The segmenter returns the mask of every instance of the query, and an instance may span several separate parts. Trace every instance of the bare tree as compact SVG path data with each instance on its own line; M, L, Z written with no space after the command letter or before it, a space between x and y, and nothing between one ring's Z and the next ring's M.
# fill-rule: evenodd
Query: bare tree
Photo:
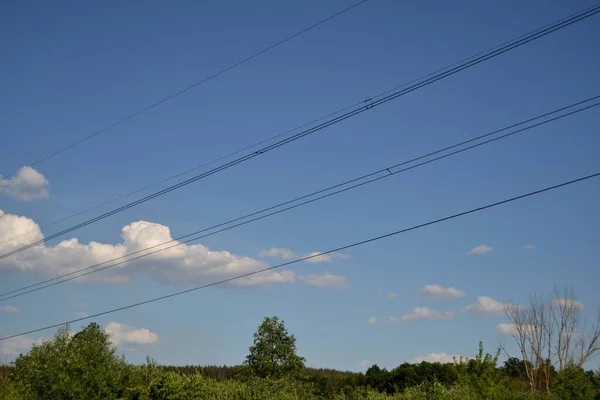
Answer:
M594 325L590 326L587 320L582 319L581 312L584 306L576 300L574 290L569 287L560 288L555 287L552 293L546 298L536 295L529 297L529 305L521 306L510 304L505 304L505 313L511 323L511 335L515 340L525 364L526 372L531 391L543 388L549 390L551 382L553 368L560 370L570 364L581 366L600 351L599 343L600 335L600 312Z
M535 390L537 386L538 367L535 362L537 358L535 354L535 346L531 345L529 317L530 319L529 313L525 308L508 303L505 306L505 313L511 322L511 329L510 334L514 338L521 353L521 356L524 362L526 373L531 391Z
M557 359L557 366L559 370L564 368L569 364L573 364L580 367L587 361L597 355L600 350L600 309L595 322L592 326L586 318L582 319L581 312L584 306L576 300L575 294L573 289L569 287L561 288L555 287L552 295L550 299L551 310L554 323L557 328L557 340L555 344L555 352Z

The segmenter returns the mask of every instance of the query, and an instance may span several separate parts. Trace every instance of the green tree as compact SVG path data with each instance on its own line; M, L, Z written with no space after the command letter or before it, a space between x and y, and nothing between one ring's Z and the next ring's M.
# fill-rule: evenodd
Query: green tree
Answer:
M459 383L469 386L474 389L481 398L493 398L500 388L500 376L496 366L500 352L499 348L494 355L484 352L483 344L480 340L479 345L479 351L474 359L461 359L455 360L458 376Z
M372 388L376 389L380 392L384 392L393 393L395 390L391 381L391 375L389 371L385 368L381 369L376 363L368 368L365 374L365 383Z
M121 395L127 368L124 359L117 356L114 349L111 345L108 334L103 331L98 324L92 323L72 337L69 327L59 329L53 340L44 341L40 344L34 345L28 354L19 356L15 361L13 377L22 393L24 399L65 400L94 399L116 399Z
M509 357L504 363L502 369L507 376L509 377L523 380L526 379L526 368L525 361L519 359L515 357Z
M293 375L304 368L304 359L296 354L296 340L294 335L289 334L283 322L276 317L266 317L255 333L253 345L249 349L250 354L246 357L245 364L249 366L252 372L259 377L277 377Z
M586 375L592 384L593 387L595 392L595 396L594 399L596 400L600 400L600 370L599 370L595 372L590 370L591 371L586 371Z
M594 388L592 383L582 368L572 364L570 364L558 373L555 384L555 390L559 397L564 400L589 400L594 399Z

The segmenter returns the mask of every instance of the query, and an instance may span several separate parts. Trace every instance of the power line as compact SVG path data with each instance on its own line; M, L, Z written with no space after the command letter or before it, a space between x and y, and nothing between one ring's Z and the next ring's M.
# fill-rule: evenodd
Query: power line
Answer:
M397 91L329 120L258 150L203 173L187 179L179 183L132 202L96 217L14 250L0 256L0 260L28 249L118 213L202 179L290 143L330 126L345 120L388 102L466 69L545 36L557 30L564 28L600 12L600 5L594 7L563 20L533 34L525 36L518 40L493 51L484 54L474 59L403 89Z
M341 10L330 16L272 45L225 68L170 95L142 109L119 120L114 123L64 147L33 162L28 165L32 166L37 165L82 143L123 123L128 121L185 93L253 59L279 46L284 44L301 35L361 5L370 0L362 0L354 4ZM17 173L16 171L4 178L0 174L0 180L13 176Z
M299 130L308 126L344 112L373 100L384 96L392 92L451 68L472 59L529 35L544 29L565 19L577 15L573 14L569 16L530 31L512 39L506 41L480 52L456 62L445 66L427 74L391 88L383 92L340 109L291 129L259 141L240 149L214 159L210 161L178 173L156 182L96 205L46 224L41 225L40 229L46 228L68 220L141 192L185 175L189 173L216 163L261 145L272 141L278 138ZM34 230L13 237L0 242L0 244L22 237L38 231ZM590 10L594 7L591 7L581 12Z
M13 338L19 336L38 332L90 319L128 309L174 297L207 288L251 276L308 260L317 257L345 250L415 230L488 209L536 195L587 180L600 176L600 171L593 174L527 193L500 201L475 208L455 214L406 228L382 235L339 247L291 261L229 278L162 296L116 308L110 310L71 320L7 336L0 338L1 341Z
M81 269L8 292L0 294L0 302L15 298L101 271L142 258L225 231L260 220L326 198L369 184L460 153L485 145L575 114L599 106L600 102L595 103L543 121L449 153L434 158L393 172L394 169L429 157L499 133L592 101L600 98L600 96L596 96L514 124L426 154L341 183L246 215L155 245ZM202 233L206 232L294 203L356 182L361 182L345 188L275 211L199 236L180 242L178 241ZM160 249L131 258L129 257L156 248ZM97 268L118 260L124 260L117 263ZM161 247L169 244L173 244L167 247ZM365 181L368 178L373 178Z

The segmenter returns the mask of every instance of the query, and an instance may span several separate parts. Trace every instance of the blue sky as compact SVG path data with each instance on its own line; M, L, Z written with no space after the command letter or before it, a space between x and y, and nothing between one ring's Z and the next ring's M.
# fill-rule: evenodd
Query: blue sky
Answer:
M360 370L369 362L388 367L429 354L472 355L481 339L490 350L506 338L497 334L496 325L507 322L503 316L462 311L480 296L519 303L535 292L548 293L554 284L571 284L584 306L584 315L593 317L599 303L598 182L592 181L347 251L329 262L301 263L287 269L295 275L273 275L271 284L212 288L97 319L120 337L120 348L133 361L142 361L147 353L163 364L234 364L242 361L261 318L277 314L297 337L299 352L313 366ZM0 238L10 239L24 226L43 225L165 178L367 98L592 5L593 1L509 1L496 4L466 0L457 3L373 0L217 78L34 168L48 181L48 196L27 200L5 190L0 199L5 221ZM48 243L49 250L0 262L0 291L6 292L122 251L122 229L127 225L132 247L171 233L172 238L360 175L595 95L600 94L600 25L596 16L258 158L67 235L64 240L76 238L82 246L54 248L58 240ZM57 149L110 124L354 3L349 1L312 1L180 2L175 8L162 2L132 2L3 4L0 13L0 71L4 77L0 99L0 172L6 175ZM260 252L275 248L288 249L298 256L339 246L598 171L598 109L594 109L512 138L290 212L205 239L181 263L216 267L218 272L189 273L168 259L154 260L85 282L72 282L0 304L18 308L20 313L0 309L0 337L180 290L227 275L220 268L246 268L281 262L279 257L260 257ZM416 307L442 312L441 317L391 323L388 318L411 314ZM437 300L423 291L426 285L456 288L466 294ZM53 334L50 330L8 343L3 352L21 350L33 340ZM43 230L46 236L96 215L98 211ZM466 254L482 244L493 249L483 254ZM88 250L90 241L111 245Z

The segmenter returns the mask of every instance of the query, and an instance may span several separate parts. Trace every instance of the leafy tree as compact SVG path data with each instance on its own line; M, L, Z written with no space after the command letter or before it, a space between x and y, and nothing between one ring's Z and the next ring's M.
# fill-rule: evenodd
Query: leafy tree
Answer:
M111 345L108 334L103 331L98 324L92 323L73 337L68 327L59 329L53 340L44 341L40 344L34 345L28 354L19 356L16 360L13 375L25 399L63 400L96 399L117 399L123 391L123 384L127 368L123 358L116 356L115 350Z
M526 369L527 371L527 366L525 365L525 361L521 360L516 357L509 357L504 363L502 369L507 376L512 378L521 379L526 379L527 374Z
M12 368L8 364L6 361L6 356L4 356L1 352L0 354L0 392L8 383L9 378Z
M253 345L249 349L250 354L246 358L245 364L249 366L252 371L256 376L265 378L266 377L276 378L286 376L294 375L303 369L305 359L296 354L296 340L294 335L289 334L283 322L277 317L266 317L255 333Z
M595 392L595 396L594 399L596 400L600 400L600 370L599 370L595 372L591 370L590 371L586 371L586 375L592 384L593 387Z
M570 364L558 373L556 380L556 393L562 400L575 400L594 399L594 388L592 383L581 367L571 364Z
M456 367L452 364L443 364L438 362L432 363L424 361L418 364L410 363L403 363L396 368L390 371L390 384L395 388L401 390L420 385L424 383L432 384L435 382L445 386L449 386L455 382L458 378Z
M391 382L391 375L389 371L385 368L381 369L376 363L368 368L365 374L365 383L372 388L376 389L380 392L386 392L391 393L396 390Z
M500 349L493 355L484 352L483 343L480 341L478 353L474 359L466 360L461 358L456 361L456 365L459 376L459 382L471 387L483 398L492 398L494 393L497 391L500 383L500 376L496 366L500 353Z
M394 369L390 372L391 376L391 381L393 382L394 386L401 390L418 385L422 382L422 375L419 374L420 371L418 371L419 365L414 364L410 363L403 363Z

